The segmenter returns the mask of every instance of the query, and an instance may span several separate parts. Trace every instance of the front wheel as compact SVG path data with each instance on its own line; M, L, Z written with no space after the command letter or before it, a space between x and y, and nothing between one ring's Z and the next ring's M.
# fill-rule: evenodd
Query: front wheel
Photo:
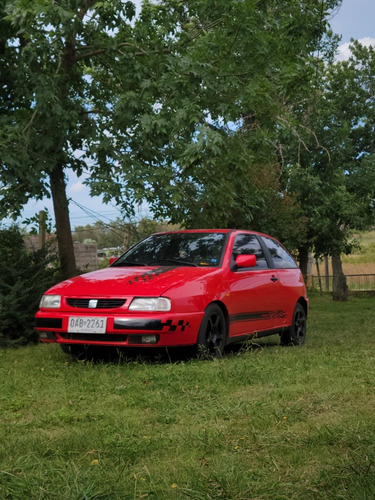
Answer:
M199 331L196 346L197 354L210 357L221 357L223 353L226 341L226 324L223 312L217 304L211 304L206 309Z
M306 337L306 314L305 310L301 304L297 303L293 314L293 318L291 327L281 334L281 345L301 345L305 343Z
M88 355L88 346L79 344L59 344L61 349L65 354L69 354L78 359L86 359Z

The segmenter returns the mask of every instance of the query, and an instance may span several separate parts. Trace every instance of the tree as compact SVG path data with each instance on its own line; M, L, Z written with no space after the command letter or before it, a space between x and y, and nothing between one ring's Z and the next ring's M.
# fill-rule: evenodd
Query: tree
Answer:
M2 90L5 111L1 116L1 154L0 183L3 214L16 214L28 199L52 194L61 263L65 278L75 273L74 258L65 185L66 168L72 168L78 175L89 170L92 194L103 193L105 201L115 198L129 214L135 201L147 200L155 215L190 225L247 226L261 220L271 205L289 210L290 206L276 188L280 129L289 128L291 99L304 95L315 72L314 53L322 44L328 28L327 15L341 0L317 2L302 0L164 0L154 4L144 0L141 16L131 24L135 6L130 1L62 0L53 2L49 0L1 0L2 16L6 29L1 32L1 72L7 77Z
M134 35L156 47L160 57L152 65L148 59L138 59L136 75L143 75L139 82L140 92L128 91L117 102L113 126L123 131L123 141L116 142L117 161L106 178L108 182L114 178L121 179L110 192L120 204L126 203L130 188L137 202L146 199L155 215L189 226L250 226L265 230L262 220L271 219L268 215L271 207L283 208L288 214L291 207L287 195L281 193L278 182L280 174L279 138L281 129L291 128L291 103L305 95L316 72L315 53L319 47L324 52L323 44L328 29L327 18L329 10L340 2L272 1L198 0L187 2L169 0L154 5L145 1L140 19L135 22ZM102 182L94 184L93 189L96 195L108 189Z
M87 159L93 156L90 146L95 142L96 148L95 162L90 168L91 174L98 176L101 169L107 167L107 158L99 153L103 146L108 147L109 139L106 134L106 128L114 95L120 90L121 82L111 78L111 66L116 64L119 53L127 49L133 58L138 49L128 42L132 30L130 22L135 12L133 3L116 0L109 2L98 2L94 0L63 0L56 2L48 0L1 0L0 7L2 29L1 34L0 69L4 79L2 89L2 112L0 116L0 146L1 154L0 179L1 215L18 215L22 206L31 198L40 199L45 196L52 196L55 215L58 244L62 270L64 277L73 276L76 272L66 192L65 173L69 167L79 175L88 167Z
M7 229L0 228L0 346L14 346L38 341L38 337L34 327L34 319L40 299L44 291L62 279L56 266L56 257L48 246L38 251L28 251L25 246L24 239L19 229L14 226Z
M333 300L347 300L348 290L342 268L340 254L351 252L353 230L365 230L375 222L375 172L374 165L375 103L374 99L375 53L373 48L366 48L355 42L352 46L352 55L348 62L333 62L325 67L320 88L304 111L305 123L310 135L304 138L303 147L299 152L298 158L291 159L286 175L290 191L300 205L306 219L307 233L306 248L313 248L317 256L332 256L333 270ZM290 150L298 151L294 145Z

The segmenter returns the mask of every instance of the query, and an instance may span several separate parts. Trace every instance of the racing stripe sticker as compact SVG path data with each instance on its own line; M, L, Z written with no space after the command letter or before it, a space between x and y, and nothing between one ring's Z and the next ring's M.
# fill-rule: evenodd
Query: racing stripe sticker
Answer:
M287 316L286 312L281 310L276 311L270 311L248 312L230 315L230 323L249 321L265 320L276 319L276 318L283 319Z
M146 283L150 281L154 278L160 275L168 272L172 270L176 269L176 266L163 266L141 274L140 275L136 275L126 283L130 285L141 282Z
M164 322L160 321L162 320L150 319L119 318L114 320L114 329L121 330L129 330L158 331L162 331L165 327L165 331L173 332L177 331L184 332L186 328L190 328L190 322L183 320L174 321L170 319Z

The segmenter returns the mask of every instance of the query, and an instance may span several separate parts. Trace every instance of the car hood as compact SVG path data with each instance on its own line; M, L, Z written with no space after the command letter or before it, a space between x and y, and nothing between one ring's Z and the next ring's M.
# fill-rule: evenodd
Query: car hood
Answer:
M181 267L163 266L161 267L150 266L146 267L112 267L78 276L60 283L51 288L48 293L53 294L57 294L74 297L81 297L85 296L89 297L128 296L160 296L170 288L182 282L203 277L215 272L217 272L218 268L187 267Z

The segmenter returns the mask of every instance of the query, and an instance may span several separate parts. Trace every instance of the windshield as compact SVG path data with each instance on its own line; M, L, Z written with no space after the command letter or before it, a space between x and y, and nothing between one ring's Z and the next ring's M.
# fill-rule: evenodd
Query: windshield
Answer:
M206 233L199 232L195 233L169 233L152 235L141 241L129 250L111 265L115 267L120 266L129 266L133 265L140 266L158 265L185 266L204 266L219 267L226 237L226 233Z

